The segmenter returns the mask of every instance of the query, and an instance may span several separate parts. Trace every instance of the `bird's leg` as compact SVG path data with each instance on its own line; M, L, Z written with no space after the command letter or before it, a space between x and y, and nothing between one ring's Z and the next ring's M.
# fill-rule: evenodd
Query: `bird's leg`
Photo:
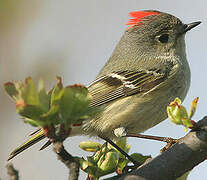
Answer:
M175 139L168 137L153 136L149 135L137 134L133 134L127 133L125 137L133 137L147 139L159 141L166 142L167 144L165 147L160 150L161 152L165 151L171 147L171 146L179 141L179 139Z
M122 149L111 140L110 139L105 137L99 136L101 138L106 141L106 142L110 144L114 147L127 158L136 166L137 166L137 167L141 165L140 163L135 160Z

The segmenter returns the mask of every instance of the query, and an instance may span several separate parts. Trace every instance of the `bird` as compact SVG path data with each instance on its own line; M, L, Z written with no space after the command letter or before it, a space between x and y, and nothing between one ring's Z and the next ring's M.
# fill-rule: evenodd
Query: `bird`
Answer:
M167 118L166 106L178 96L183 101L189 89L191 76L190 69L186 56L185 37L186 32L187 32L201 23L200 21L187 24L183 23L179 18L167 13L154 10L142 10L128 13L131 18L126 24L128 26L120 40L116 46L112 54L94 81L87 87L92 97L90 107L99 107L104 106L104 110L98 113L95 117L85 120L82 126L73 129L69 136L84 135L104 137L115 140L124 133L141 133L161 122ZM9 160L34 144L45 138L44 134L41 129L32 134L32 137L23 144L14 150L9 156ZM45 144L42 149L51 143Z

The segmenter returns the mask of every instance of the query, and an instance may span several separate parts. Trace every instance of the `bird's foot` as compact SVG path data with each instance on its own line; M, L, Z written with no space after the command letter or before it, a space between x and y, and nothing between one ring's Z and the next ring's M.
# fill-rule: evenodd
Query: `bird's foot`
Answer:
M164 137L163 143L164 142L168 143L167 144L165 147L160 150L160 152L163 152L169 149L171 146L179 141L179 139L175 139L167 137Z

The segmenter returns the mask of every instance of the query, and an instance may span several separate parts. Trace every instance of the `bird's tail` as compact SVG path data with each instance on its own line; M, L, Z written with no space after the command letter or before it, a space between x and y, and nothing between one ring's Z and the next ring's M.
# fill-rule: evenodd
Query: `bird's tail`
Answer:
M16 148L13 152L10 153L8 160L10 160L22 152L38 142L45 138L45 136L43 130L40 128L36 130L36 131L29 135L32 137L30 138L20 146ZM83 134L82 131L82 130L81 126L74 126L71 132L70 133L70 137L73 136L75 136ZM51 144L51 141L49 140L39 149L41 150L45 149L47 147Z
M15 150L10 153L8 160L10 160L16 156L20 153L27 149L38 142L45 138L44 131L43 133L42 129L40 129L31 134L32 137L30 138L20 146L15 149ZM43 149L49 145L48 141L41 149Z

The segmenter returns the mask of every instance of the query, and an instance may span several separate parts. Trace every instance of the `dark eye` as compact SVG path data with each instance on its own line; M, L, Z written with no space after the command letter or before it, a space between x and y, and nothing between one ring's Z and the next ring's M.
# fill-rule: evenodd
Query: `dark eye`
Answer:
M163 34L157 39L162 43L167 43L169 39L169 35L167 34Z

